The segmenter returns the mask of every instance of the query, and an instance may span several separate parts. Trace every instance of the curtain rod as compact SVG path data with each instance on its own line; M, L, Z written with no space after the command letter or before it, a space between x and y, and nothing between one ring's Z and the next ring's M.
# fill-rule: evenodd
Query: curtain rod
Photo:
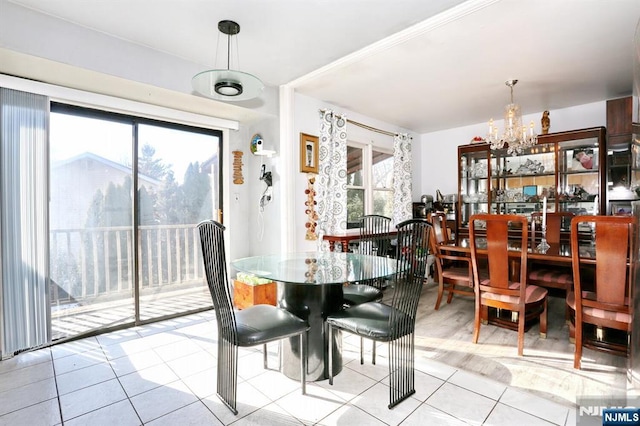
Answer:
M367 130L386 135L394 137L399 134L396 132L391 132L376 128L356 121L347 118L346 120L348 124L349 123ZM326 112L329 110L321 109L320 110L322 113ZM412 139L411 135L409 137Z
M385 135L386 135L394 137L398 134L391 132L372 127L356 121L349 119L347 119L348 124L349 123L365 129L371 131Z

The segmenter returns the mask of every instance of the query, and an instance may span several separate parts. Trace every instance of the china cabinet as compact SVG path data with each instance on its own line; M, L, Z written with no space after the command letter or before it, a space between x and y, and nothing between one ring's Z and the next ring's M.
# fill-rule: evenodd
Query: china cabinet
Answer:
M632 96L607 101L607 188L608 214L629 214L631 210L631 202L640 199L637 188L640 184L640 141L635 140L633 136L632 117Z
M598 214L606 212L606 152L604 127L587 129L543 135L539 136L537 144L520 155L514 156L508 154L506 149L491 150L488 143L474 143L458 147L459 167L459 194L458 229L462 236L468 233L469 216L477 213L512 214L525 215L530 221L532 212L541 211L546 202L547 212L568 211L578 214Z

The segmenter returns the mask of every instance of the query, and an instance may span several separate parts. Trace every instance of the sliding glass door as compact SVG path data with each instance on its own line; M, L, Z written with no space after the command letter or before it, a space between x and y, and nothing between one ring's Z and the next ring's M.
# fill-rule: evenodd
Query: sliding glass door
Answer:
M52 108L50 139L50 272L51 318L53 339L68 337L127 323L136 323L207 308L212 304L203 279L202 263L195 226L201 220L217 217L220 195L219 164L220 132L187 127L55 104Z
M50 123L50 283L52 339L69 337L99 328L134 321L134 278L132 241L133 231L132 207L132 127L129 123L76 115L52 113Z
M219 193L219 166L218 143L213 143L211 135L189 132L179 129L140 124L138 128L138 152L139 234L140 319L146 320L190 310L207 307L212 304L211 297L203 279L202 262L196 226L200 221L217 217Z

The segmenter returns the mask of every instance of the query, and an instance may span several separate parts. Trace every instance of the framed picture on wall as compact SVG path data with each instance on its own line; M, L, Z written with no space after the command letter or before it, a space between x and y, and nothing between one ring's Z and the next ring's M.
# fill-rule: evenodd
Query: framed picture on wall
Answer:
M303 133L300 133L300 171L304 173L313 173L317 174L319 169L319 141L318 137Z

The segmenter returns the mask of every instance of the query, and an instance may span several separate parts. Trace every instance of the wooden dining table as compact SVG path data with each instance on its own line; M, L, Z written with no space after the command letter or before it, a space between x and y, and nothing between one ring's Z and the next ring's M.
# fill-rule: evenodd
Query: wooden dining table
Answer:
M543 249L538 246L539 240L532 241L530 238L527 249L527 259L529 263L533 261L539 264L546 264L572 266L572 259L571 246L569 242L554 243L550 243L548 248ZM469 237L463 237L453 242L444 243L440 246L452 254L460 256L470 256L471 252L470 241ZM503 315L500 313L490 312L489 318L485 318L492 324L512 329L517 328L517 321L512 317ZM595 244L591 241L584 241L579 247L581 255L581 264L596 264L595 255ZM521 249L520 241L513 240L508 242L509 254L513 256L514 262L510 269L515 276L519 268L520 251ZM480 236L476 241L479 256L486 253L486 238Z
M527 253L528 260L534 260L541 263L548 263L570 265L572 261L571 246L568 242L554 243L549 244L550 247L546 249L539 248L536 241L528 244ZM441 246L453 253L460 255L470 255L471 252L470 241L469 237L463 237L454 242L445 243ZM584 263L595 263L595 244L591 241L586 241L578 246ZM519 241L514 241L508 242L508 249L513 252L513 257L518 259L521 248ZM486 245L486 238L480 237L477 240L478 253L482 254Z

